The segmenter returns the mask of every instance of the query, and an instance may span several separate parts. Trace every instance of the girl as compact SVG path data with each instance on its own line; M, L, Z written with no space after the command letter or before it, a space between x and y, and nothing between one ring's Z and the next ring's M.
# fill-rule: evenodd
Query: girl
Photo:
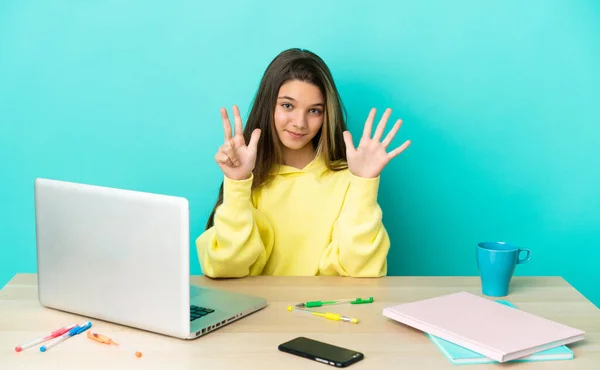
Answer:
M399 119L382 141L383 132L392 111L387 108L373 134L372 127L376 111L371 109L358 147L354 147L351 135L346 129L343 107L330 71L321 58L308 50L290 49L278 55L267 68L261 81L244 130L238 107L233 105L234 125L233 130L226 109L221 109L225 140L214 158L224 175L218 199L202 235L197 238L196 245L203 273L210 277L240 277L251 275L332 275L359 277L379 277L387 274L387 256L390 240L382 222L382 214L377 198L380 173L389 161L407 148L410 141L387 153L387 148L402 124Z

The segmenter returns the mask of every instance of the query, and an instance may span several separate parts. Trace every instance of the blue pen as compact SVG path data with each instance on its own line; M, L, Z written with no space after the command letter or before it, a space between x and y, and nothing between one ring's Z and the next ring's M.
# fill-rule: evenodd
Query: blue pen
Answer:
M77 325L66 333L50 342L46 345L40 347L40 352L44 352L72 336L82 333L88 329L93 325L88 321L81 325Z

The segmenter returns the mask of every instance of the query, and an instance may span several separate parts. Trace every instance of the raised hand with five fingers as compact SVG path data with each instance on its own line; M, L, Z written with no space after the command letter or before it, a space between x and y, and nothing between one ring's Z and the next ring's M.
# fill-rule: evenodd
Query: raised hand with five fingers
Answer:
M226 108L221 108L221 115L223 123L225 140L223 145L219 149L214 158L226 177L233 180L242 180L250 178L255 165L257 153L257 147L261 132L260 129L256 129L252 132L250 140L247 145L243 136L242 125L242 121L238 107L234 104L233 108L235 127L235 132L232 134L232 127L227 112Z
M390 160L405 150L411 144L410 140L405 141L402 145L388 153L387 148L400 128L402 122L399 118L383 141L381 140L387 121L391 114L391 109L388 108L384 113L378 125L372 138L371 139L372 127L376 112L376 108L372 108L365 124L364 131L358 146L355 148L353 144L352 137L349 131L345 131L343 134L346 147L346 152L348 167L351 173L356 176L366 178L375 178L379 176L384 167L388 164Z

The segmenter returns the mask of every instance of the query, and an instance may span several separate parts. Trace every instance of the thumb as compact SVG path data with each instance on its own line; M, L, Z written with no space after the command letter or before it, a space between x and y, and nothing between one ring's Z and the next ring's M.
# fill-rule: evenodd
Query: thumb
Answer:
M344 131L343 134L344 141L346 145L346 151L355 150L355 148L353 144L353 141L351 133L348 131Z
M248 146L249 147L256 151L257 149L258 142L261 134L261 130L260 129L256 129L252 132L251 137Z

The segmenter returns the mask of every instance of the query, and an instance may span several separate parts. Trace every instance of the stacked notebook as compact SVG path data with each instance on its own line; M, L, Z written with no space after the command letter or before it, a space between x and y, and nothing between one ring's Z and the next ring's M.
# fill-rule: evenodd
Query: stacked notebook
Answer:
M448 359L454 364L478 364L499 363L478 353L457 345L453 343L429 334L427 334L433 342ZM512 361L513 362L545 361L556 360L569 360L574 358L574 352L564 345L538 352ZM503 300L497 300L496 302L507 306L514 307L510 302Z
M505 304L501 304L489 299L465 292L461 292L442 296L388 307L383 310L383 315L387 317L425 332L440 348L444 354L458 363L506 362L516 360L525 361L529 360L554 357L565 358L573 354L564 345L584 339L584 332L580 330L525 312Z

